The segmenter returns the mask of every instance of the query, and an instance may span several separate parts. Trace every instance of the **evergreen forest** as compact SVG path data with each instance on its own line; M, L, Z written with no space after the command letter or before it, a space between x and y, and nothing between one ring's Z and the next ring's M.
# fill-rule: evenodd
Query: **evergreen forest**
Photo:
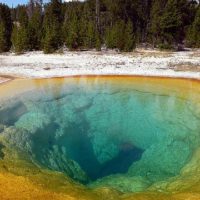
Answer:
M42 50L46 53L62 52L65 48L71 50L88 50L95 49L99 52L102 48L109 49L116 49L120 51L129 52L133 50L136 46L143 45L154 48L167 49L178 49L183 47L200 48L200 6L198 0L89 0L81 1L73 0L70 2L63 2L60 0L52 0L44 4L42 0L29 0L26 5L19 5L15 8L11 8L4 4L0 4L0 53L10 51L18 53L22 53L26 51Z

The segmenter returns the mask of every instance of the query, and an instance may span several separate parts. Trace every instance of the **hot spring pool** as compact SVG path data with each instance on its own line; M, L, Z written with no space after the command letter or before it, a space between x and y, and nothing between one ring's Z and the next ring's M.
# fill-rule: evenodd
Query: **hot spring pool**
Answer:
M79 77L31 80L19 79L0 86L0 174L24 177L34 185L39 185L46 190L65 195L65 193L76 198L76 194L90 199L109 197L122 198L145 194L149 193L149 199L152 193L171 194L189 191L199 192L200 188L200 140L200 85L199 81L178 79L130 77L126 76L119 77L103 76L101 77Z

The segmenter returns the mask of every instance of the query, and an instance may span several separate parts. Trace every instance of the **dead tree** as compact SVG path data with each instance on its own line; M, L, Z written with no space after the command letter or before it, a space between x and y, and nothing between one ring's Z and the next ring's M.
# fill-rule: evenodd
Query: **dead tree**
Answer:
M96 31L99 32L100 32L100 4L99 0L96 0Z

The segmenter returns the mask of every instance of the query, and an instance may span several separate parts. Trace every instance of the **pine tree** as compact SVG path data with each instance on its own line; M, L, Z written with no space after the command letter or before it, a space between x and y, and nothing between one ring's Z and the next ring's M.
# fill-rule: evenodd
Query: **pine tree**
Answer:
M14 27L12 34L12 40L13 50L18 54L22 53L27 50L29 50L29 46L28 31L28 15L26 11L26 7L23 6L19 8L18 13L18 22L15 22Z
M0 53L5 52L7 50L6 47L7 46L5 38L7 37L5 36L6 32L5 27L3 23L4 22L0 22Z
M168 44L170 45L174 43L178 42L179 31L181 26L182 26L182 14L178 6L179 5L178 2L180 0L168 0L160 20L160 25L162 37L163 42Z
M105 39L107 47L112 49L116 48L120 50L123 50L125 45L125 41L124 34L125 25L124 21L120 20L116 22L113 27L112 27L108 29L107 29L106 33L106 37Z
M200 5L196 14L194 22L192 26L193 26L193 31L194 37L196 41L196 45L195 46L199 48L200 48Z
M126 26L124 35L125 45L123 50L127 52L128 52L132 51L135 47L135 39L133 33L133 26L131 21L129 20Z
M195 18L193 23L189 29L187 36L187 42L190 47L193 47L200 48L200 5L197 10Z
M52 0L51 3L50 3L47 5L45 14L43 26L44 30L43 45L43 49L45 53L52 53L62 47L63 43L62 29L61 22L63 21L62 16L62 5L60 0Z
M90 2L86 2L81 9L83 11L76 11L76 15L78 16L78 20L79 28L78 27L79 42L78 42L80 47L85 49L89 49L97 47L96 46L96 41L98 32L97 29L96 19L94 13L92 13L91 8ZM94 4L93 6L95 6Z
M49 53L54 53L57 48L56 49L57 45L57 38L56 34L57 34L56 28L51 26L52 27L46 28L45 38L44 39L43 47L44 53L48 54Z
M88 48L94 48L96 45L96 38L97 40L96 35L95 25L94 23L90 21L91 22L88 22L87 26L87 30L86 34L85 43Z
M154 45L155 47L156 43L160 43L161 35L161 29L160 25L161 17L164 5L166 5L164 4L166 3L161 0L153 0L153 2L150 15L150 23L149 32L151 36L151 39L153 43L153 47Z
M9 7L5 5L0 3L0 52L4 52L9 50L11 46L11 38L12 26L11 13Z
M96 35L95 46L95 47L97 51L101 51L101 39L99 33L96 33L95 37Z
M20 24L15 24L14 27L12 34L12 40L13 48L15 52L15 53L20 54L27 50L28 50L28 33L26 27L19 25Z
M68 24L68 31L67 35L66 42L67 47L69 47L69 49L73 50L78 48L80 43L79 42L79 29L78 18L76 14L76 13L73 12L70 18L70 22Z
M21 26L26 27L28 26L28 15L27 10L25 6L20 6L18 9L17 16L17 20L20 24Z
M33 10L32 15L29 21L28 27L29 43L29 49L32 50L37 50L41 49L41 45L42 31L42 22L41 7L38 5L36 5Z

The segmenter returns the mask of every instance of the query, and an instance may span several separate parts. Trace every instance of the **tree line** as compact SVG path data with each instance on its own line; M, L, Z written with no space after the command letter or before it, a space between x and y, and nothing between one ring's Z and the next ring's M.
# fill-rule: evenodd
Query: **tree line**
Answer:
M10 8L4 4L0 4L0 52L5 52L11 50L17 53L22 53L26 51L38 50L42 50L46 53L51 53L60 51L65 47L71 50L85 50L92 49L101 50L102 46L108 48L127 52L131 51L138 45L142 43L148 44L153 47L158 47L162 49L168 49L175 48L180 44L190 47L200 47L200 6L198 1L192 0L87 0L83 2L75 1L64 3L60 0L52 0L48 3L44 4L41 0L31 0L25 5L19 5L15 8Z

